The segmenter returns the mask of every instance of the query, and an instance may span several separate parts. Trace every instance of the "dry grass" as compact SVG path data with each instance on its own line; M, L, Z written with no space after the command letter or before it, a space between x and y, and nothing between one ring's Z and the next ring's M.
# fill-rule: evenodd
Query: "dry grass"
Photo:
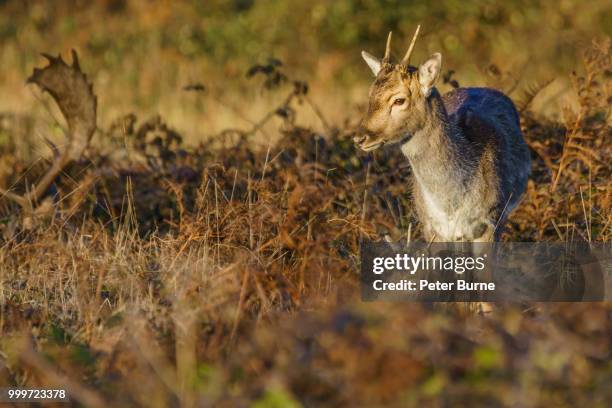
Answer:
M193 148L182 146L180 135L168 128L160 118L139 122L135 116L125 117L96 134L100 148L89 150L86 159L68 169L57 185L56 211L33 231L21 230L16 207L3 200L3 238L0 254L0 384L65 387L76 402L85 406L261 406L494 406L606 406L611 400L610 348L612 307L608 304L539 305L527 310L508 306L489 318L424 308L416 304L361 303L358 296L358 243L364 237L420 235L405 184L411 171L398 152L387 151L375 156L359 156L351 142L351 126L330 128L322 135L296 125L294 105L309 97L302 84L285 81L289 95L280 107L248 131L228 130ZM610 241L612 224L610 185L610 42L598 43L585 57L585 74L574 78L581 110L565 113L563 124L541 118L525 106L522 115L525 134L534 154L534 171L525 200L513 214L504 239L518 241L561 240ZM280 142L255 148L248 140L272 116L282 119ZM6 173L3 187L23 188L24 174ZM17 161L11 152L5 152L5 160ZM40 163L26 176L32 179Z

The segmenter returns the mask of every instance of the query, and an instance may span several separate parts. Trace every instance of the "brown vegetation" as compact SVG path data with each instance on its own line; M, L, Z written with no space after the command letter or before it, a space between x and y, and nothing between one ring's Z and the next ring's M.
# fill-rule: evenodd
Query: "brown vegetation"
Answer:
M28 230L22 227L19 206L3 198L3 240L0 254L0 384L66 388L74 401L87 406L248 406L378 406L458 405L472 406L605 406L611 399L610 345L612 308L607 304L542 305L525 310L509 306L488 317L425 309L415 304L360 303L358 295L357 265L361 238L421 236L405 186L411 170L398 152L386 151L371 157L358 154L351 141L352 127L332 128L313 104L327 131L322 135L296 125L294 105L309 102L307 84L289 79L274 63L249 71L270 86L288 87L288 96L280 106L247 131L229 129L194 147L183 146L181 136L158 117L143 121L132 114L98 130L94 137L105 141L68 165L46 195L54 197L53 210ZM523 130L533 153L533 174L526 197L512 216L504 240L581 240L609 242L612 232L610 97L610 41L595 44L585 57L585 74L573 78L581 108L576 112L566 110L562 124L540 117L529 109L530 94L521 102ZM30 183L49 166L42 161L29 170L8 147L2 157L24 172L5 173L2 188L27 195ZM254 148L249 140L271 117L282 117L282 140L268 148Z

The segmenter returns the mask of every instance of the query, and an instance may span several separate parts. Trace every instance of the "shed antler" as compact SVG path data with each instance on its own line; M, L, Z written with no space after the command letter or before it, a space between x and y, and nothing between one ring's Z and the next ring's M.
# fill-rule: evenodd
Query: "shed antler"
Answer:
M18 203L24 211L23 217L31 217L34 213L38 202L52 183L69 163L80 158L87 146L96 128L96 110L97 102L91 85L80 68L77 53L72 49L72 65L68 65L60 56L54 57L46 54L42 54L50 63L42 69L35 68L33 74L27 79L27 83L33 83L50 94L60 109L66 121L68 128L65 136L67 141L61 149L50 141L46 140L53 152L53 158L50 167L40 180L22 195L0 189L0 194Z

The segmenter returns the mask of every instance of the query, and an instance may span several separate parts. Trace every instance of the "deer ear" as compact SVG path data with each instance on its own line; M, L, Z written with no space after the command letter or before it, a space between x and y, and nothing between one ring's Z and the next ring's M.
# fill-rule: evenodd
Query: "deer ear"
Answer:
M381 66L381 61L372 55L365 51L361 52L362 57L368 65L372 71L375 77L376 76L377 76L380 70Z
M418 74L419 82L422 92L425 97L429 96L434 85L439 75L441 67L441 53L434 53L431 57L420 66Z

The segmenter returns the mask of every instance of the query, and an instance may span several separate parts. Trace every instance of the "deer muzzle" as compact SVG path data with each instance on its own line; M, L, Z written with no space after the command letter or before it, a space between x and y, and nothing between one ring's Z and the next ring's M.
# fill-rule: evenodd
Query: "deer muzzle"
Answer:
M358 132L357 136L353 138L354 143L361 149L365 151L372 151L377 149L384 144L384 140L380 137L368 131L365 128L361 127Z

